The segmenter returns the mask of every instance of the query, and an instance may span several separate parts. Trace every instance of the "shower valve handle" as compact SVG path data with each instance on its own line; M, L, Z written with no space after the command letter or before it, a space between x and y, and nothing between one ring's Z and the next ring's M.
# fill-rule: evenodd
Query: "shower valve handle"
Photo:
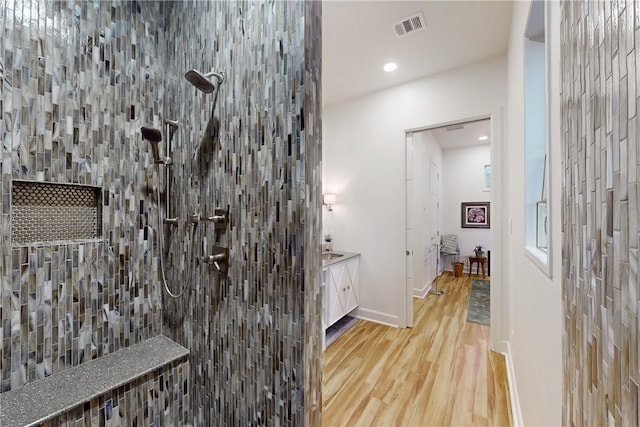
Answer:
M213 216L203 218L204 221L213 222L215 226L216 230L222 230L226 229L228 222L228 211L221 209L215 209Z
M228 270L229 252L227 247L218 246L214 246L213 250L213 254L203 257L202 260L204 262L215 267L218 273L222 274L226 274Z
M223 231L227 228L228 220L228 211L221 209L215 209L213 216L203 217L197 212L191 215L189 219L190 223L196 224L202 221L206 222L210 222L214 223L215 229L219 231Z

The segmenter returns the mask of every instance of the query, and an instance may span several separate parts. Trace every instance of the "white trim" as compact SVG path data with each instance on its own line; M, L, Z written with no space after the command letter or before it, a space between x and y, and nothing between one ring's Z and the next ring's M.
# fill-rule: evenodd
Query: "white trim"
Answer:
M413 297L422 299L425 298L432 286L433 281L429 281L429 282L425 284L422 288L418 289L419 288L413 288Z
M515 372L511 355L510 345L508 341L504 341L505 349L502 353L505 357L505 361L507 373L507 379L509 391L510 403L514 427L524 426L518 394Z
M549 263L549 254L537 248L526 246L525 249L525 255L550 279L552 279L552 276Z
M491 116L491 142L492 189L490 193L492 224L491 229L492 253L490 264L487 268L491 273L491 324L489 345L492 349L499 346L501 342L508 339L509 321L509 304L507 279L509 266L508 259L508 241L506 213L508 209L507 187L507 165L508 153L505 134L506 122L503 108L497 108Z
M376 311L362 308L358 308L355 312L351 313L360 319L374 322L393 327L400 327L400 321L399 317Z

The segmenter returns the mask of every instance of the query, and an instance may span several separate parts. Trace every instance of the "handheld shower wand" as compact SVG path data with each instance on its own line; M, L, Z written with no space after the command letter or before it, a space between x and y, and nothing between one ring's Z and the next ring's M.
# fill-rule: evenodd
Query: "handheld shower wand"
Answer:
M163 285L167 293L173 298L177 298L183 295L187 287L182 285L179 293L175 294L170 290L167 284L164 268L164 255L163 244L164 236L162 224L178 225L179 221L178 218L167 218L170 214L170 207L169 202L171 198L167 194L166 201L166 213L163 221L160 209L158 213L158 230L157 234L161 276ZM155 166L163 164L167 166L171 166L172 160L170 157L160 158L159 149L158 145L162 140L162 134L160 130L150 127L141 127L142 138L149 142L154 160ZM165 147L166 153L170 153L170 148L169 144L173 134L180 124L177 120L164 119L165 130L168 134L167 142ZM165 184L168 193L170 178L170 168L167 168ZM160 195L160 182L156 187L156 197L159 205L161 200Z
M154 164L160 164L171 165L171 157L160 158L159 149L158 145L162 140L162 136L161 132L157 129L151 127L147 127L143 126L141 130L142 137L149 142L154 160Z

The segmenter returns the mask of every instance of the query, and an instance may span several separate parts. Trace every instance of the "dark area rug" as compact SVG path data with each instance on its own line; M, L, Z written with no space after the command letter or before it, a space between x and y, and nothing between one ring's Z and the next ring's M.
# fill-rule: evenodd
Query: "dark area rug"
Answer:
M469 300L467 316L467 321L490 326L490 282L487 280L473 279L471 289Z
M347 315L328 328L326 331L326 348L330 345L342 335L345 333L358 322L358 319Z

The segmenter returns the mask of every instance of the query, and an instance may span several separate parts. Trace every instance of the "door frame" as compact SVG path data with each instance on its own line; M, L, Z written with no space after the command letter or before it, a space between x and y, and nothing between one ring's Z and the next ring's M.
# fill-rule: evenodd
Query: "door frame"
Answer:
M504 261L503 249L507 244L507 236L510 219L505 215L507 204L504 195L506 191L505 179L507 166L503 163L506 158L507 148L504 142L504 113L502 107L497 107L491 111L477 116L458 118L443 122L427 123L422 126L405 130L405 142L404 146L405 154L405 188L407 184L409 145L412 140L412 133L478 120L489 119L491 128L491 138L490 142L492 173L490 200L492 207L492 224L491 228L492 252L490 271L492 272L491 281L491 288L496 291L491 291L490 304L491 323L490 334L490 348L496 351L503 352L507 351L508 341L508 288L502 279L508 277L508 263ZM413 286L410 280L405 279L406 300L400 316L401 326L408 327L413 326ZM411 202L409 198L409 189L405 189L407 197L405 204L405 245L408 255L413 249L413 244L407 236L407 212ZM405 278L407 279L409 272L405 270ZM409 261L404 264L406 269Z

